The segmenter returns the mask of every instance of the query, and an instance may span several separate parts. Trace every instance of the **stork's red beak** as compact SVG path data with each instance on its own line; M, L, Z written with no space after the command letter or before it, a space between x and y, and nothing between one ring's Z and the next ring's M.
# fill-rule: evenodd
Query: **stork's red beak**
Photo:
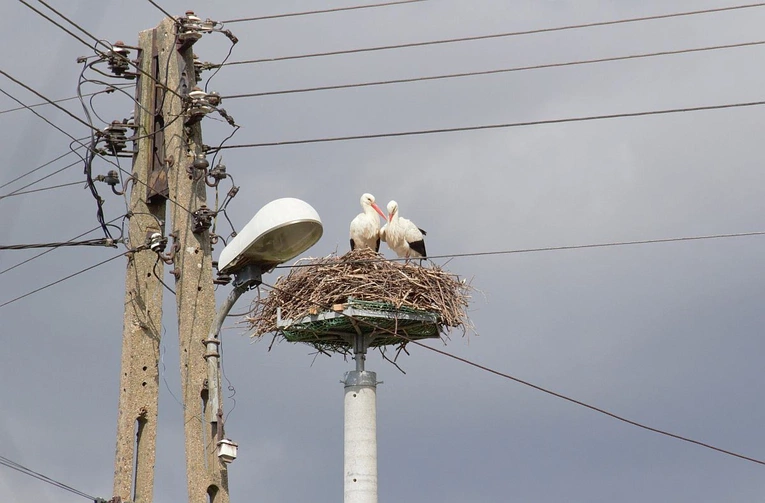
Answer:
M375 210L383 219L387 220L387 219L384 213L376 203L372 203L372 206Z

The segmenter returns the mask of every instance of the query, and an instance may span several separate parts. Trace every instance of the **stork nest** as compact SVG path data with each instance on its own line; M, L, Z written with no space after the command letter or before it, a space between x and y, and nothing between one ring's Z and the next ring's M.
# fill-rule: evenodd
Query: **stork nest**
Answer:
M463 335L472 327L467 316L467 310L473 289L469 283L433 264L422 268L418 260L406 262L387 260L372 250L363 247L338 257L336 253L322 258L298 260L288 275L279 277L267 296L256 298L253 302L251 313L246 320L252 331L253 337L261 337L270 333L274 333L274 341L282 340L307 343L323 353L329 352L350 353L355 334L371 336L371 347L398 345L400 351L409 341L426 338L440 338L445 341L452 330L462 330Z

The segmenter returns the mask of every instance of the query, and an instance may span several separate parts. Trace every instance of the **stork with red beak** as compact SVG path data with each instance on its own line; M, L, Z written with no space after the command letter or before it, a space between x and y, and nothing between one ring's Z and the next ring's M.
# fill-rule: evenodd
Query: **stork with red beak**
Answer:
M387 206L388 216L388 222L381 233L383 239L399 258L426 258L426 253L424 238L426 232L418 227L408 219L400 217L398 210L398 205L396 201L390 201Z
M378 215L385 219L385 215L376 203L373 195L366 193L361 196L360 202L363 212L356 216L352 221L350 225L350 246L351 250L358 248L370 248L379 253L380 243L380 222Z

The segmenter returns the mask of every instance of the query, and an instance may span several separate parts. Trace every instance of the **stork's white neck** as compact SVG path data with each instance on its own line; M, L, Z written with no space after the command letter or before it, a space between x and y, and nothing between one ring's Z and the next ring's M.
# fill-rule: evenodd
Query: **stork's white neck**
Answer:
M364 203L363 206L363 210L365 214L371 217L377 218L378 217L377 213L370 203Z

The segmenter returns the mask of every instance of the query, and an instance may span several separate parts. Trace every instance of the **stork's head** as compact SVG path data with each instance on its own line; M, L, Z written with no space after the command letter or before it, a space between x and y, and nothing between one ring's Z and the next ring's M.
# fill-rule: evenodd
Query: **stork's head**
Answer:
M387 218L383 212L375 202L375 199L373 195L368 193L364 193L361 197L360 201L362 208L366 208L370 207L374 209L383 219Z
M392 220L393 216L397 214L398 210L398 205L396 201L395 200L391 200L387 205L388 217L388 221Z

